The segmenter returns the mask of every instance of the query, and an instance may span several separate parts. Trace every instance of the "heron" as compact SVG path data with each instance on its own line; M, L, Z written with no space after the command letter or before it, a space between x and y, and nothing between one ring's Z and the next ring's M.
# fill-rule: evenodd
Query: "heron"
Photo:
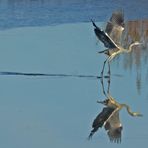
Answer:
M97 132L98 129L104 127L107 132L109 138L111 142L120 143L121 143L121 139L122 131L123 127L121 122L120 119L120 115L119 113L121 109L126 108L128 114L134 117L141 117L142 115L141 113L137 112L132 112L130 108L127 104L121 104L119 103L111 96L109 91L110 87L110 81L108 81L108 86L107 95L104 89L104 85L103 81L101 81L103 92L103 93L107 98L103 101L97 101L97 103L100 103L106 106L103 109L97 116L94 120L92 126L93 129L91 131L89 135L88 139L91 139L95 132Z
M121 36L124 29L124 16L123 11L114 11L110 19L107 23L106 27L104 31L99 28L95 23L93 20L91 20L94 27L94 30L95 34L97 37L104 45L107 49L106 49L102 51L97 52L99 53L103 53L107 55L108 56L106 60L104 62L103 67L101 73L101 77L103 77L104 70L106 62L108 62L108 66L109 68L108 73L110 77L110 64L111 60L115 58L118 55L123 52L128 53L132 51L133 47L138 45L143 44L137 41L134 42L129 45L128 49L123 48L120 44L119 41L120 43Z

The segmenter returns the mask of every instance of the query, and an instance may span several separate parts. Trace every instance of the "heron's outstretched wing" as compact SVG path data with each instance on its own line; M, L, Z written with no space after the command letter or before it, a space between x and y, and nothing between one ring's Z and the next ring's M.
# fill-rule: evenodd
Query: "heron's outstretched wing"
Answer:
M124 29L124 15L123 11L119 10L114 12L113 12L111 17L109 21L107 23L105 31L112 39L116 44L118 44L120 40L122 33Z
M106 26L105 32L109 34L111 33L113 28L116 27L120 26L120 27L124 28L124 15L123 11L119 10L114 12L113 12L111 17L109 21Z
M111 18L110 17L110 22L111 22L116 25L121 26L124 28L124 14L123 10L118 10L114 12L113 11Z
M104 124L106 120L107 120L114 110L114 108L106 107L104 108L103 108L102 112L98 114L98 115L93 122L92 127L93 128L88 138L90 138L88 139L92 138L93 135L100 127L101 129Z
M109 119L106 123L104 127L108 132L107 133L111 142L120 143L121 141L122 130L122 126L119 118L119 110L118 110L112 114Z
M94 31L99 40L103 43L106 48L116 48L117 47L113 40L108 36L108 34L101 30L94 22L93 20L92 22L94 27Z

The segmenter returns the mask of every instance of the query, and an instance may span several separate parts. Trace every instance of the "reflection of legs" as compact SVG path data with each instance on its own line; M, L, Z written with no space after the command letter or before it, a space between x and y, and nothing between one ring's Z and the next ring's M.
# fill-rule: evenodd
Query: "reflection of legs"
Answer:
M104 96L105 94L106 98L108 98L104 88L104 83L102 78L101 81L102 89Z
M103 76L105 65L108 59L108 57L104 62L103 67L101 73L101 78L103 78Z
M110 94L110 76L108 80L107 82L108 82L107 95L108 99L113 100L111 101L116 101L114 99Z
M111 73L110 66L110 62L108 60L108 74L110 78Z
M108 86L107 91L108 97L110 94L110 81L111 83L110 78L109 76L107 83L108 81Z
M113 101L114 102L116 102L114 98L110 95L110 86L111 80L110 82L110 77L109 77L107 82L108 82L107 94L107 98Z

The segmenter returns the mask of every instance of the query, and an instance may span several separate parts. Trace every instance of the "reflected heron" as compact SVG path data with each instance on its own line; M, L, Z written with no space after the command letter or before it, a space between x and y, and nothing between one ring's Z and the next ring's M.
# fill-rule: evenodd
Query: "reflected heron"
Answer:
M107 95L104 88L103 78L101 81L101 83L104 96L105 94L106 99L103 101L97 101L97 103L100 103L106 106L103 109L97 116L94 120L92 126L93 129L91 131L89 135L88 139L91 139L95 132L100 128L104 127L107 132L109 138L111 142L120 143L121 143L121 139L122 131L123 127L120 120L120 116L119 111L125 107L128 113L128 114L134 117L140 117L143 115L137 112L132 112L130 108L127 104L121 104L119 103L111 96L109 91L110 87L110 79L108 82Z
M123 108L125 107L127 110L128 114L134 117L138 116L142 116L143 115L137 112L132 112L130 108L127 104L121 104L116 101L110 96L111 97L103 101L97 101L97 103L100 103L106 106L107 107L104 107L102 111L98 115L93 122L92 127L94 129L92 129L90 134L88 138L90 139L98 129L104 127L107 132L109 138L111 142L120 143L121 141L121 136L123 127L120 120L119 115L119 111Z
M101 73L102 78L103 76L104 70L106 62L108 62L108 66L109 68L108 73L110 77L110 61L118 55L123 52L128 53L132 51L133 47L142 44L137 41L136 41L129 45L128 49L123 48L119 43L121 38L122 33L124 29L124 16L123 11L114 11L112 15L109 22L107 23L105 31L101 30L95 23L93 20L91 20L94 27L94 31L97 37L104 45L107 49L102 51L97 52L99 53L103 53L107 55L108 57L104 62L103 67Z

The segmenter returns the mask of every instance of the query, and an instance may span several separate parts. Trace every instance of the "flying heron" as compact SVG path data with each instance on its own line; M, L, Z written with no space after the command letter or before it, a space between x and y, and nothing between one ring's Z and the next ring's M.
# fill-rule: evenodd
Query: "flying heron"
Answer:
M91 20L94 27L94 31L97 37L104 45L107 49L102 51L97 52L99 53L103 53L107 55L108 57L104 62L103 67L101 73L102 78L103 76L104 70L106 62L108 62L108 66L109 68L108 73L110 77L110 61L119 54L124 52L127 53L131 52L134 46L141 44L137 41L136 41L129 45L128 49L123 48L120 44L120 41L122 33L124 29L124 16L123 11L114 11L109 21L108 23L107 21L106 29L104 31L99 28L95 23L93 20Z
M122 132L123 127L120 120L119 111L124 108L126 108L128 113L132 116L134 117L138 116L142 116L143 115L137 112L132 112L130 108L127 104L121 104L119 103L110 95L109 90L110 85L110 81L108 81L108 93L107 95L104 89L104 85L102 80L101 82L104 95L108 98L103 101L97 101L97 103L100 103L106 106L103 109L97 116L94 120L92 126L93 129L91 131L89 135L88 139L91 139L95 132L100 128L104 127L107 132L109 138L111 142L119 143L121 142L121 138Z

